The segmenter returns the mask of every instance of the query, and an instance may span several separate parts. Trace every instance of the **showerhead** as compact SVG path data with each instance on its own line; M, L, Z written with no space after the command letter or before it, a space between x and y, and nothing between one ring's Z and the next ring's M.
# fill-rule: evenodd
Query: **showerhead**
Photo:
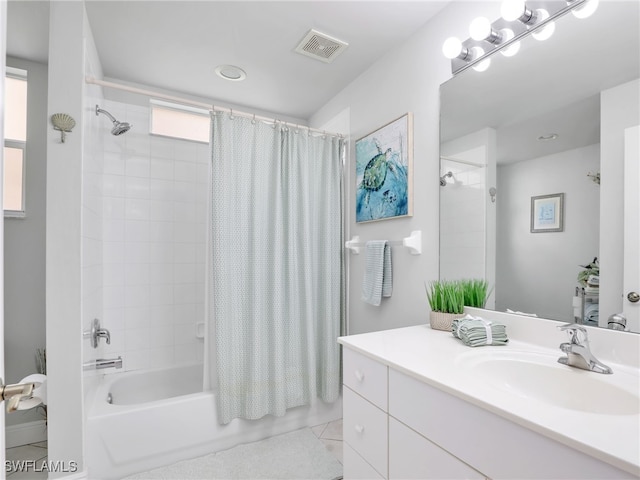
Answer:
M447 184L446 178L451 177L453 177L453 173L450 171L445 174L441 176L439 181L440 185L440 186L445 187Z
M111 120L113 124L113 128L111 130L111 134L117 136L125 133L130 130L131 126L128 122L121 122L115 119L110 113L105 110L99 108L99 105L96 105L96 117L101 113L107 116Z

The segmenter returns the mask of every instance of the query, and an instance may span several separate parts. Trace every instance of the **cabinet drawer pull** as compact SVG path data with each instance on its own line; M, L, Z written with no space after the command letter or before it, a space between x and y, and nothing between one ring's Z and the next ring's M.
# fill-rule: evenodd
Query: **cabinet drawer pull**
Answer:
M355 430L358 434L362 434L364 431L364 426L359 424L356 424L354 428Z
M359 370L355 370L355 374L354 372L356 378L359 382L363 382L363 381L365 377L364 373Z

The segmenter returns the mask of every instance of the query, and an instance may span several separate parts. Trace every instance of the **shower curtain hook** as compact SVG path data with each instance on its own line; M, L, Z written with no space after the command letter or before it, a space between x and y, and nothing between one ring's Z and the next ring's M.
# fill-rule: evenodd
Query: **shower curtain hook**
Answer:
M276 128L278 120L274 118L274 121L272 127L274 129Z
M256 115L254 112L252 120L252 124L254 124L255 126L256 122Z
M229 117L232 121L234 118L233 114L233 110L231 107L230 111L230 115Z

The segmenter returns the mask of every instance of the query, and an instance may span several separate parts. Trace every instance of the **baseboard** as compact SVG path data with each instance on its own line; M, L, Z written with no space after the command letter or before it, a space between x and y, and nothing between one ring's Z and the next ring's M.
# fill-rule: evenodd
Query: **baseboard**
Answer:
M6 448L10 448L28 444L42 442L47 440L47 430L45 420L39 420L5 427L5 438Z

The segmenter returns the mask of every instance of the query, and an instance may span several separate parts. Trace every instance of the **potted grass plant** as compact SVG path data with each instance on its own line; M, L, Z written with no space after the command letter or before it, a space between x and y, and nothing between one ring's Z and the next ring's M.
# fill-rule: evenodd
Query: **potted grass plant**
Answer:
M425 286L428 300L431 310L429 318L431 328L439 330L451 331L451 326L454 320L464 316L464 294L463 283L460 281L436 280Z
M480 308L484 308L487 300L491 292L489 289L489 285L487 281L483 279L466 279L461 281L464 297L464 306Z

